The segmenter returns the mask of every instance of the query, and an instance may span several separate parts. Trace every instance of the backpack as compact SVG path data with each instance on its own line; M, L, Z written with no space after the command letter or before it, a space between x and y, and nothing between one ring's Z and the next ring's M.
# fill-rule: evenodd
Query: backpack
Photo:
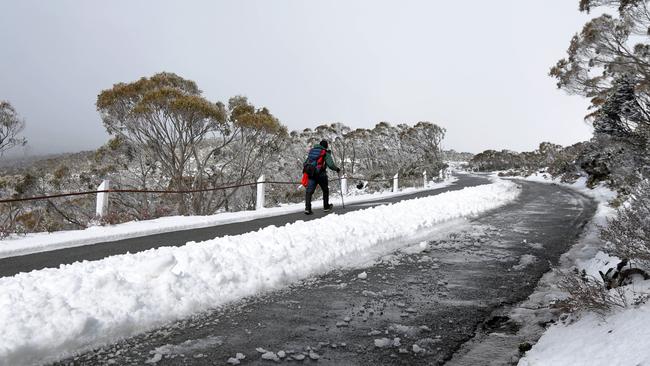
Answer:
M313 178L324 169L325 161L326 149L315 147L317 148L311 148L309 152L306 160L303 167L303 173L307 174L309 178Z

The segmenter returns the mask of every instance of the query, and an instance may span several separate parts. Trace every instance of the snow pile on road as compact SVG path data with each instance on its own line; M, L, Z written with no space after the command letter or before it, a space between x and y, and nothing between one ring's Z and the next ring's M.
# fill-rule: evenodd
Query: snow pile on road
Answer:
M288 204L282 206L253 211L226 212L205 216L173 216L143 221L133 221L111 226L95 226L82 230L74 230L49 233L35 233L24 235L16 235L0 240L0 258L10 257L40 252L86 245L97 243L145 236L162 233L208 227L269 217L304 211L304 203L298 204ZM350 204L411 194L425 190L440 189L451 185L457 181L457 177L449 177L446 181L436 183L432 182L425 188L406 188L396 192L365 193L346 198L346 203ZM322 201L314 201L314 207L322 206ZM335 194L331 201L336 201Z
M349 264L350 260L385 254L401 246L419 242L417 237L435 232L436 225L453 219L470 216L504 205L517 197L520 191L514 182L498 181L490 184L348 213L344 215L331 214L320 219L306 222L300 221L280 227L269 226L258 231L196 243L191 242L181 247L163 247L134 254L119 255L96 261L78 263L0 278L0 360L6 365L20 365L51 361L70 355L74 352L117 340L205 310Z

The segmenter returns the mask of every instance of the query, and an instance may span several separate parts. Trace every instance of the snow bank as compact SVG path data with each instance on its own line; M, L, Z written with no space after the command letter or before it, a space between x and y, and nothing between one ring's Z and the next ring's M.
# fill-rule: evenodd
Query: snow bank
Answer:
M0 258L10 257L104 242L151 235L168 232L215 226L231 223L248 221L261 218L304 211L304 204L300 203L254 211L229 212L206 216L173 216L143 221L135 221L109 226L96 226L81 230L74 230L51 233L37 233L11 237L0 241ZM439 189L450 185L457 181L456 177L451 177L447 180L439 183L431 183L425 188L407 188L395 193L389 192L382 192L370 194L366 193L346 198L346 203L356 203L411 194L425 190ZM322 201L315 201L314 206L322 205ZM336 203L336 196L331 199Z
M585 314L576 322L566 325L556 325L549 328L532 350L527 353L525 358L519 362L519 366L563 366L621 366L644 365L650 364L650 308L648 304L636 307L632 307L617 311L603 319L592 313ZM645 281L635 286L635 291L640 292L650 293L650 281Z
M470 216L505 204L517 198L519 190L514 182L498 181L494 183L352 212L342 215L331 214L320 219L306 222L300 221L280 227L271 226L254 232L196 243L191 242L181 247L163 247L134 254L119 255L96 261L78 263L0 278L0 364L19 365L52 361L81 350L111 342L220 305L345 265L352 259L389 252L423 234L434 232L437 224L457 218Z
M567 324L558 323L550 327L520 362L518 366L621 366L650 364L650 303L639 306L616 310L604 319L592 313L583 314L576 320ZM561 257L561 266L565 269L575 267L585 270L588 275L600 278L598 271L613 267L618 263L618 259L610 256L602 251L604 244L599 236L600 227L605 226L608 218L614 218L616 211L608 204L617 194L602 185L593 189L586 188L586 178L581 178L572 184L565 184L555 180L551 180L549 175L543 173L524 178L531 181L560 184L577 190L595 199L598 203L597 212L577 244ZM547 289L533 294L531 298L557 298L566 296L549 283L558 281L553 272L545 275L541 282L546 284ZM650 293L650 281L644 281L631 287L627 292Z

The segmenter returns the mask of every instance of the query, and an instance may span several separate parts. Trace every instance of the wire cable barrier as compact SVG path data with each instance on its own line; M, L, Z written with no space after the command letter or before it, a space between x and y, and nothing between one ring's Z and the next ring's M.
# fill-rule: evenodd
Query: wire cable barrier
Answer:
M0 203L8 203L41 200L45 200L53 198L77 196L88 195L102 193L143 193L166 194L183 194L205 192L231 189L257 185L257 182L252 182L250 183L229 183L226 185L217 187L209 188L186 190L151 190L145 189L141 190L135 189L117 189L97 190L77 192L72 192L38 196L19 198L10 198L0 199ZM265 181L260 183L269 184L300 185L302 182L294 181ZM361 180L367 182L389 182L393 179L366 179L359 177L347 177L347 179L354 180Z

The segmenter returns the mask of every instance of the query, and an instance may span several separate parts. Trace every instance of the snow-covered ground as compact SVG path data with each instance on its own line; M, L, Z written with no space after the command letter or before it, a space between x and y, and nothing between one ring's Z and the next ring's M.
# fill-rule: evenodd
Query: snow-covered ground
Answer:
M229 212L206 216L173 216L143 221L135 221L109 226L95 226L82 230L74 230L49 233L36 233L24 235L15 235L0 241L0 258L10 257L104 242L151 235L161 233L214 226L237 222L242 222L267 217L299 212L304 209L304 203L299 203L253 211ZM356 203L411 194L419 191L443 188L456 182L457 178L450 176L447 180L437 183L432 182L425 188L405 188L396 193L390 192L366 193L359 194L355 191L351 191L351 196L346 198L346 203ZM314 207L322 206L322 201L314 201ZM331 199L336 202L336 194Z
M498 180L494 183L337 215L333 214L309 222L300 221L280 227L271 226L258 231L196 243L191 242L181 247L164 247L133 254L114 256L99 261L83 262L0 278L0 363L7 365L22 365L52 361L73 353L145 331L168 322L305 278L383 255L396 249L414 244L434 233L440 225L454 219L471 216L510 202L518 196L520 190L514 182Z
M637 306L630 306L624 309L617 309L605 317L590 313L582 314L551 326L533 347L519 362L519 366L613 366L650 365L650 303ZM582 238L561 259L561 267L567 269L573 267L586 271L588 275L599 278L598 272L614 266L620 261L602 252L604 244L599 237L599 228L607 224L607 219L615 216L615 210L608 204L617 194L602 186L592 189L587 188L585 179L581 178L573 184L563 184L592 197L599 203L595 217L586 229ZM540 282L538 289L520 309L541 307L547 305L550 300L566 297L555 285L558 279L555 273L548 273ZM635 293L650 293L650 281L643 281L626 289L631 300ZM537 174L525 179L533 181L562 184L552 180L545 174ZM528 312L521 310L522 315Z

